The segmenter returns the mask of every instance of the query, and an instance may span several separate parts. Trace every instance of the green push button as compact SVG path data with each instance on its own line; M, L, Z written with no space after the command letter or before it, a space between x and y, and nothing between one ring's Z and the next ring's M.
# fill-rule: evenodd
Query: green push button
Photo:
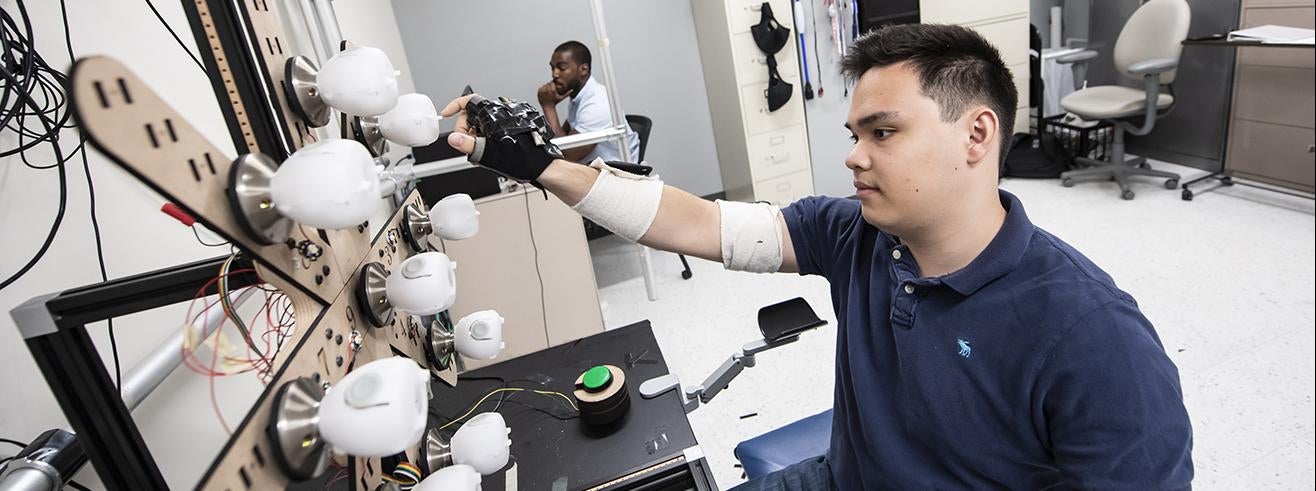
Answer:
M585 389L589 391L597 391L606 388L612 380L612 375L609 369L605 366L596 366L591 368L584 373L582 381Z

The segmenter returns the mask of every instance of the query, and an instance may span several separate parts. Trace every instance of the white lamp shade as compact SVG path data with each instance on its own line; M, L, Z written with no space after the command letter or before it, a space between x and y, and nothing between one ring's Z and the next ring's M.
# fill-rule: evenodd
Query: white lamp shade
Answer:
M378 116L392 109L398 101L397 72L386 54L376 47L355 47L339 53L326 61L317 75L317 88L322 98L328 105L345 113L358 116Z
M414 315L434 315L450 308L455 301L456 289L456 264L441 252L425 252L411 257L399 264L386 279L386 295L391 305L398 310Z
M375 212L380 203L378 174L369 151L358 142L342 139L327 139L305 146L284 161L272 177L270 185L271 200L280 214L300 223L323 229L340 229L354 227L366 222Z
M418 443L423 436L427 419L429 373L410 360L400 357L391 357L368 363L356 368L326 392L319 409L319 433L337 451L360 457L383 457L397 454Z
M502 332L503 319L495 310L484 310L467 315L460 319L454 328L455 346L458 353L469 358L478 359L493 359L504 347Z
M481 475L468 465L453 465L433 472L414 487L413 491L476 491L480 490Z
M472 198L468 195L463 193L456 193L442 199L433 206L430 211L430 218L436 234L447 240L461 240L469 238L477 234L479 230L479 212L476 208Z
M440 133L439 122L440 118L432 100L428 96L413 93L400 96L395 106L379 117L380 129L385 138L405 146L414 147L429 145L435 141Z
M450 440L453 463L469 465L482 475L488 475L499 470L507 464L510 454L510 430L501 414L493 412L486 412L473 417L461 426Z

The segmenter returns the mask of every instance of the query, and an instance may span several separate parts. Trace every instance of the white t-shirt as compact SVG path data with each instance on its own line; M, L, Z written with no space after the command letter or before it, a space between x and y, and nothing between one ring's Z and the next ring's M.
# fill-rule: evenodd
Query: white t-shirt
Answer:
M613 126L607 87L590 77L578 93L570 100L567 118L572 130L578 133L585 133L607 129ZM619 161L639 163L639 137L629 124L623 121L627 125L630 150L629 157L623 158L618 150L618 143L611 141L597 143L594 148L581 162L588 163L599 157L606 161Z

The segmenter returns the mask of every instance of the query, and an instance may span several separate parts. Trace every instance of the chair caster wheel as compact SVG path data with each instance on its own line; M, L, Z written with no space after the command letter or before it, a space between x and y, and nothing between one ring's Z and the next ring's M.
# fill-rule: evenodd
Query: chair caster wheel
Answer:
M1179 179L1168 179L1164 184L1165 188L1172 190L1178 187L1179 183Z
M1061 182L1063 187L1072 187L1076 184L1075 183L1072 178L1062 178Z
M681 275L683 279L688 279L692 278L693 275L691 271L682 271Z
M1193 201L1194 193L1190 190L1184 189L1181 194L1181 199L1185 201Z
M1121 195L1122 199L1126 200L1130 200L1134 199L1135 195L1134 191L1129 190L1125 190L1127 191L1123 191Z

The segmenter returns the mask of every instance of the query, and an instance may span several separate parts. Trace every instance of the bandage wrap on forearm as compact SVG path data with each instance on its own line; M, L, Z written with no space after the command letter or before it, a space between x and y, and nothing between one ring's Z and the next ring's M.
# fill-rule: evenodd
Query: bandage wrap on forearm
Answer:
M781 237L781 212L779 208L767 203L745 203L717 200L720 216L721 250L724 267L729 270L762 273L771 273L779 270L783 261L783 249Z
M656 178L636 175L610 167L599 158L589 165L601 171L588 194L572 208L588 219L622 237L633 242L638 241L650 228L658 211L664 186L662 182Z

